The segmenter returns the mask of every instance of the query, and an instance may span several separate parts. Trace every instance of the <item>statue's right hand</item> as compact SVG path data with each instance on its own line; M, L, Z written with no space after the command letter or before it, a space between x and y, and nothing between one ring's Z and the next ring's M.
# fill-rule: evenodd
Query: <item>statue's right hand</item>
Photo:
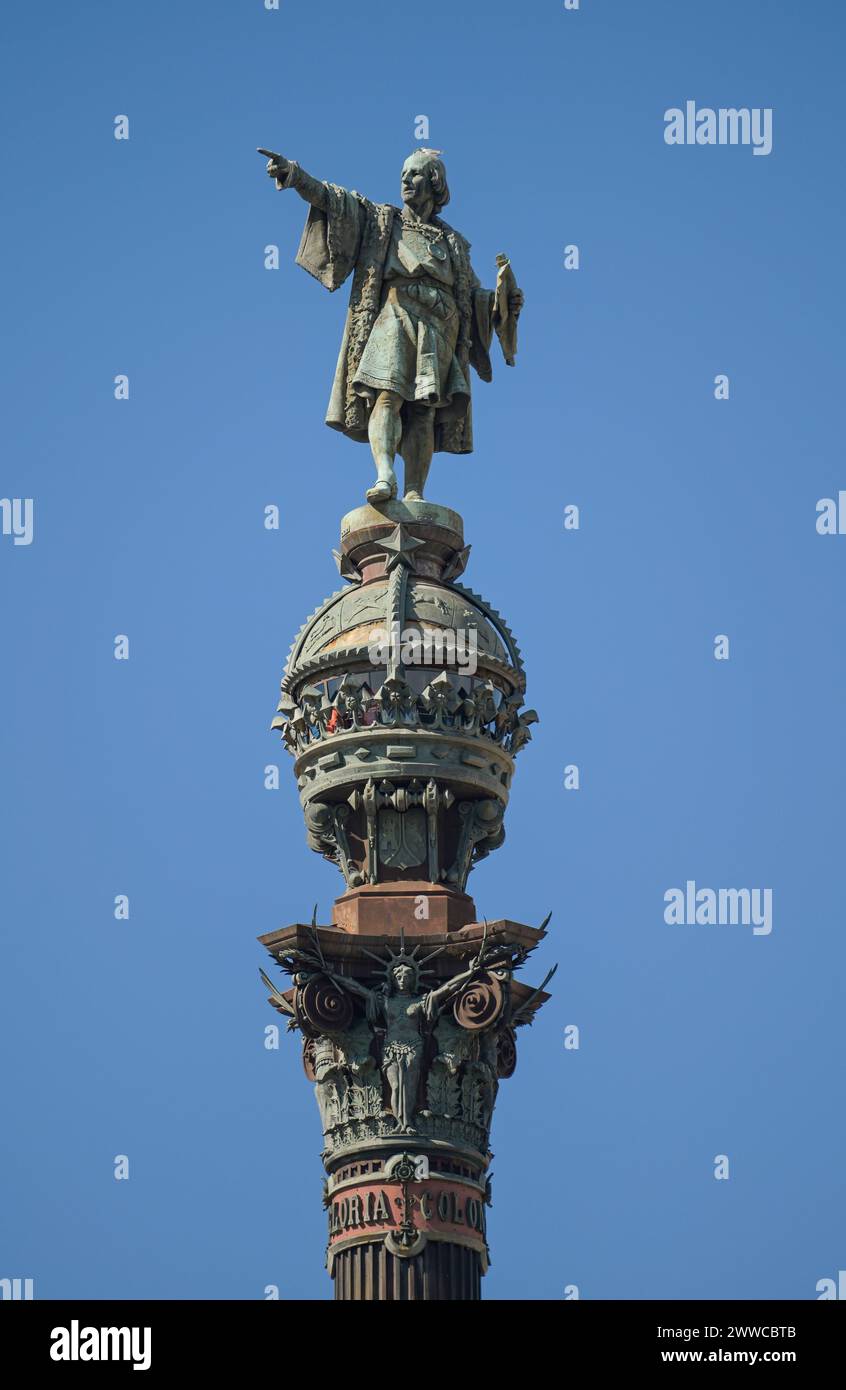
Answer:
M268 176L274 179L280 188L284 186L284 182L290 169L290 161L280 154L259 147L258 152L268 157L267 167L266 169Z

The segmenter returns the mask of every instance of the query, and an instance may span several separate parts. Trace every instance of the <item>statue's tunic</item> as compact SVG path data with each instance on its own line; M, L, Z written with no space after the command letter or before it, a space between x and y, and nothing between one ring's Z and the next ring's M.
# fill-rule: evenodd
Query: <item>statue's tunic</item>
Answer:
M455 278L445 238L432 242L398 218L394 223L383 275L382 305L355 373L353 388L372 402L378 390L395 390L404 400L436 406L442 423L448 410L453 418L465 414L470 395L469 385L455 353L460 324L453 288Z
M306 193L312 204L295 260L330 290L338 289L349 276L353 277L346 322L325 423L358 441L366 442L369 411L379 390L396 390L406 402L435 406L435 450L467 454L473 447L469 366L485 381L492 379L489 351L493 329L493 292L482 288L472 268L467 240L437 217L431 222L443 235L437 240L406 227L400 208L374 203L354 192L312 179L293 163L285 183ZM429 244L445 252L442 259Z

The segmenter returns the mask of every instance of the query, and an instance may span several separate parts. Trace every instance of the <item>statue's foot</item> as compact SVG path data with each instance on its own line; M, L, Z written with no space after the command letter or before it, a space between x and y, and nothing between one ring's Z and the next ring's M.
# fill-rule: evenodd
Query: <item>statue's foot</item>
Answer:
M412 489L405 492L403 500L406 501L422 501L423 499L421 494L419 491Z
M366 491L366 501L373 503L387 501L395 499L397 495L397 484L395 478L391 480L385 479L380 479Z

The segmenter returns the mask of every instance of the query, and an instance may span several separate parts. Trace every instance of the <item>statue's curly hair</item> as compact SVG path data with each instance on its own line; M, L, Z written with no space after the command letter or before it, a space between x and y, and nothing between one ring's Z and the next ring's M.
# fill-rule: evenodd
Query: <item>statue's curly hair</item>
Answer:
M423 147L419 147L411 153L427 156L427 170L434 197L436 215L450 201L450 192L447 181L445 165L440 157L442 151Z

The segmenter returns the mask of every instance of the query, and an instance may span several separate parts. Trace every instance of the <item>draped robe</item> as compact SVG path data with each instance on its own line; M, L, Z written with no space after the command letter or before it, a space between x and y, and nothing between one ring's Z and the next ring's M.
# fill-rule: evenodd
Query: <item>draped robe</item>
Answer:
M401 217L401 210L389 204L375 204L358 193L324 182L324 207L311 205L295 261L332 292L352 276L350 299L325 422L358 442L367 442L368 402L354 387L358 366L383 303L384 271L395 220ZM452 261L454 276L453 290L460 323L455 353L469 387L469 366L473 367L484 382L493 378L489 353L494 327L494 292L482 288L470 262L470 245L463 236L438 218L432 222L443 231ZM435 451L469 454L473 447L471 398L461 397L462 409L435 413ZM300 182L298 169L290 180Z

